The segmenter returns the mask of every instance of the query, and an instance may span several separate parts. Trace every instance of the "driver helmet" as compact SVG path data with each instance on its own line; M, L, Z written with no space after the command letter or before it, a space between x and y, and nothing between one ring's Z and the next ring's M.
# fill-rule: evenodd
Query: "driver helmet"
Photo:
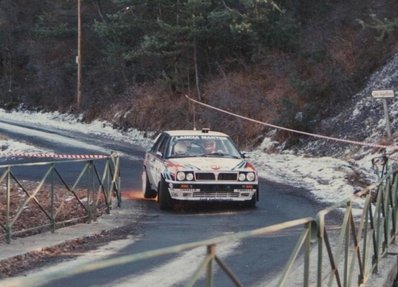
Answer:
M207 153L211 153L216 151L216 141L213 139L206 139L204 142L204 146L205 150Z
M185 143L181 142L177 142L174 147L174 154L178 155L182 155L186 153L187 151L187 145Z

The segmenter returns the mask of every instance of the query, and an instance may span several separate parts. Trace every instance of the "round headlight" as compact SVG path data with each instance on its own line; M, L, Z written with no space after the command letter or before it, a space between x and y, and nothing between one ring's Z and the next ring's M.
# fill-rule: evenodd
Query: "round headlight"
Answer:
M186 180L191 181L192 181L194 177L193 173L187 173L186 176Z
M248 181L254 181L255 179L255 174L252 172L248 172L246 176Z
M185 176L186 177L184 172L178 172L176 176L177 180L181 181L185 180Z
M246 180L246 175L244 173L240 173L238 177L239 182L240 181L242 181Z

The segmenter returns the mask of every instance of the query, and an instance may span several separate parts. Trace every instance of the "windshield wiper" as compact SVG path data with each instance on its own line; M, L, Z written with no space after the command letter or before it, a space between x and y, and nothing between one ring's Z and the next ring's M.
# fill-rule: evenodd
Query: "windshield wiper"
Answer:
M227 155L227 154L222 153L218 152L216 152L208 154L208 156L223 156L223 157Z
M230 154L220 153L221 152L217 152L213 153L206 153L195 155L195 157L226 157L238 159L240 158L239 156L235 156Z
M206 157L219 156L223 157L226 156L230 156L227 154L216 152L212 153L206 153L197 155L197 157Z

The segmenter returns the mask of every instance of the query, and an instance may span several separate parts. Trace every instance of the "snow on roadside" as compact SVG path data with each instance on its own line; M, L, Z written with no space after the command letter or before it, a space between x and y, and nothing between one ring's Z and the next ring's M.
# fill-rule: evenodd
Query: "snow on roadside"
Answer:
M354 177L359 173L367 182L375 182L377 177L372 168L371 161L375 156L371 154L363 154L360 160L346 160L330 157L310 157L303 155L297 155L287 151L280 153L265 153L264 150L267 150L272 144L268 138L265 138L262 144L251 153L251 158L255 164L259 172L260 176L275 182L282 183L309 190L316 199L323 202L328 203L340 202L352 196L357 191L363 189L358 183L350 182L350 177Z
M340 159L329 157L322 157L314 158L297 155L288 152L274 153L268 153L264 152L270 143L269 139L265 139L261 145L250 153L250 159L258 169L260 176L272 181L286 184L298 187L304 188L313 194L315 198L323 202L331 203L343 200L351 196L358 187L351 185L347 182L347 177L361 166L360 170L370 178L374 179L371 169L371 156L364 157L360 163L355 166L350 162ZM0 120L4 120L10 122L30 125L35 127L42 126L52 127L67 130L73 130L88 134L100 135L141 146L145 150L151 145L153 133L148 135L146 133L131 129L125 132L114 129L110 123L99 121L94 121L89 124L82 123L80 118L69 114L49 113L38 113L26 111L16 111L10 112L0 109ZM16 142L10 139L4 140L0 140L0 146L7 146L6 152L27 151L31 152L33 151L37 152L34 147Z
M38 127L43 126L66 130L78 131L85 134L104 135L108 137L108 138L122 140L128 142L133 142L138 145L146 147L149 146L152 141L151 137L154 134L139 131L135 129L131 129L123 133L113 128L111 123L105 121L93 120L90 124L82 123L82 116L77 116L69 114L61 114L57 112L48 113L44 112L18 111L14 110L10 112L5 111L4 109L0 109L0 119L9 122L22 124L27 123L33 127Z
M19 142L12 139L6 138L0 138L0 152L4 152L15 153L21 152L21 151L29 153L45 152L49 152L47 150L45 151L34 146L23 142Z
M354 187L346 184L344 180L348 173L352 171L351 167L345 162L340 160L328 157L318 158L306 158L302 156L298 156L289 154L279 154L265 155L257 150L253 157L259 172L260 176L273 181L307 189L311 191L317 199L322 201L331 202L346 198L352 195L354 191Z

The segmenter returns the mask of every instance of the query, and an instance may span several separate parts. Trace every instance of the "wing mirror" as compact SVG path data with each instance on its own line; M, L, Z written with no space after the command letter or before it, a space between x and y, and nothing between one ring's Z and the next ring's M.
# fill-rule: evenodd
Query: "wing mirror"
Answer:
M240 152L243 158L250 158L250 154L248 152L242 151Z

